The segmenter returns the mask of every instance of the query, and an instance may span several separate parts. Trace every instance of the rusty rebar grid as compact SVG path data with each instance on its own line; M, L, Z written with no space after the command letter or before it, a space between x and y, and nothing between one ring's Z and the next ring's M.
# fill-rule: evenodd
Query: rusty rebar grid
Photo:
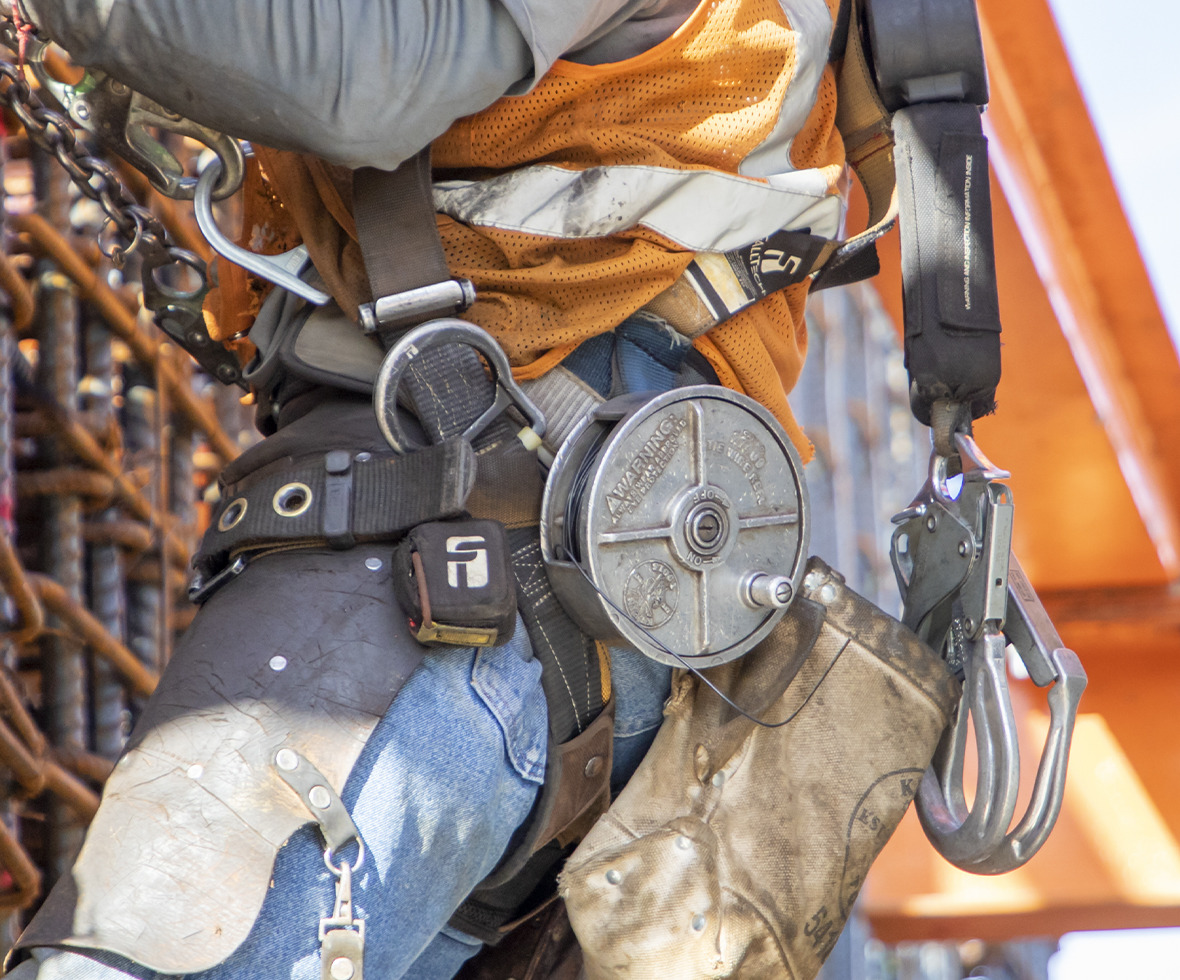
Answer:
M125 742L135 712L154 688L180 628L192 619L185 596L186 570L209 510L198 496L216 469L239 453L245 416L233 397L211 391L208 381L151 325L137 298L96 244L102 221L65 182L33 178L38 163L11 118L0 184L5 225L0 234L0 522L7 533L0 535L0 880L0 922L11 912L28 911L63 869L71 846L60 827L84 827L98 808L99 792ZM143 181L125 172L134 195L153 206L173 240L206 258L209 254L184 209L157 198ZM0 952L10 940L15 916L0 934Z

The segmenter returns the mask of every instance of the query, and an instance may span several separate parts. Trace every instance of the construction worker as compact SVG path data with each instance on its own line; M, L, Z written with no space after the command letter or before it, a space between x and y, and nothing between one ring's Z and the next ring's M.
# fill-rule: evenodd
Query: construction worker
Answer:
M410 635L389 581L400 530L254 550L232 576L215 538L254 518L258 481L307 486L301 469L343 451L343 474L391 457L370 407L371 377L326 362L275 355L296 322L333 337L371 296L353 214L353 170L392 170L432 145L438 229L452 275L475 283L475 303L462 315L490 332L508 354L518 381L536 381L556 371L600 396L707 381L747 392L772 412L805 458L811 453L786 401L806 354L804 275L706 332L677 330L655 301L678 283L695 256L737 251L784 229L833 240L841 229L844 162L829 53L838 0L609 0L563 5L517 0L319 4L225 0L20 0L20 14L85 65L101 70L179 114L254 143L265 181L247 206L250 233L278 249L301 239L335 304L322 317L280 290L257 304L232 269L222 266L219 338L250 332L262 443L229 466L204 572L226 582L206 600L121 760L73 875L61 881L23 940L12 978L295 977L352 976L324 944L363 925L364 965L375 978L451 978L488 937L455 912L475 887L499 866L529 824L556 740L533 633L520 626L499 646L422 649ZM608 670L591 642L581 680L613 692L613 786L625 784L659 729L672 669L624 649L613 650ZM335 813L342 806L360 834L334 850L315 807ZM312 790L281 774L314 761ZM590 711L572 722L577 733L594 721Z

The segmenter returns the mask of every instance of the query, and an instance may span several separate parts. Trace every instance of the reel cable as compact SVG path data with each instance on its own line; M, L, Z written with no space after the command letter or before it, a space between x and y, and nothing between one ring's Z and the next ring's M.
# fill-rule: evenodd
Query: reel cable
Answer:
M582 556L575 531L592 473L602 448L608 440L612 430L608 428L601 428L583 457L575 474L564 509L564 522L561 547L571 562L577 566L585 577L585 572L581 567Z

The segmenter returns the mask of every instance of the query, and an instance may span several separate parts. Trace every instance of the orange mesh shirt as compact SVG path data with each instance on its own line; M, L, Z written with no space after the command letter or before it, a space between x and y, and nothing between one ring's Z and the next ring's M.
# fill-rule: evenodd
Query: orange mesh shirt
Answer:
M433 144L439 229L452 272L476 284L476 304L463 315L496 336L521 379L533 378L559 362L581 341L613 328L675 282L698 251L728 251L787 228L832 237L838 233L841 203L836 189L844 168L844 147L835 126L835 81L826 55L836 0L705 0L672 36L638 57L599 66L558 61L529 93L506 97L455 124ZM727 385L757 398L781 421L806 457L811 452L786 403L806 355L805 282L765 298L695 341ZM305 238L318 270L344 310L357 306L360 256L349 214L349 171L292 154L261 150L262 165Z

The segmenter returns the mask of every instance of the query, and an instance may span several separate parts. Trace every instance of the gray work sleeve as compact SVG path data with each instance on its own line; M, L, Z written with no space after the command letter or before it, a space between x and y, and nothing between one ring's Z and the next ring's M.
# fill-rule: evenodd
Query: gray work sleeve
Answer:
M29 18L65 48L78 63L104 71L184 116L235 136L281 148L311 152L343 165L392 168L447 129L453 120L483 108L507 92L523 90L564 51L647 0L391 0L21 0Z

